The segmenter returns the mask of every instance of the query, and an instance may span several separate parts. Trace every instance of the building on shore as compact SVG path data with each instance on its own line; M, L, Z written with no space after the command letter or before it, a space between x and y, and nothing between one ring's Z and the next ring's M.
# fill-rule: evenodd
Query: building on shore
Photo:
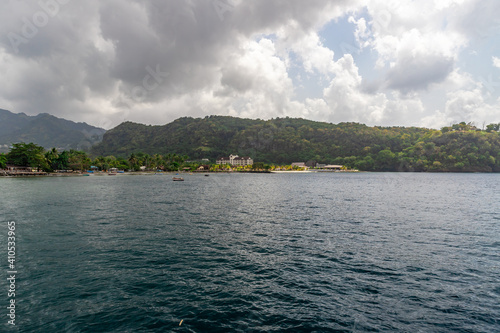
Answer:
M216 160L216 164L220 164L223 165L228 164L234 166L242 166L251 165L254 163L252 158L250 157L240 157L237 155L231 155L228 157L221 157Z
M32 167L22 166L7 165L6 171L10 173L29 173L36 172L39 170L34 170Z
M292 168L295 167L306 169L308 169L308 167L305 162L295 162L291 164Z
M5 170L2 170L1 174L5 176L21 176L40 175L45 175L46 173L37 169L31 167L25 166L21 166L7 165Z
M322 168L322 169L338 171L342 170L345 167L342 165L327 165Z

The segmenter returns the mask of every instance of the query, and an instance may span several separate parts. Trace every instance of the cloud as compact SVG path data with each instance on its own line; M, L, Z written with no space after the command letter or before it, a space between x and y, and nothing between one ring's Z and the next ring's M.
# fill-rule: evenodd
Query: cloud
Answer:
M387 102L386 96L380 93L374 95L361 92L362 77L359 75L358 70L351 55L346 55L335 63L335 77L324 91L325 99L332 111L328 120L333 121L341 121L349 118L354 121L374 123L382 119L385 106Z
M402 58L388 71L387 78L387 84L388 88L398 90L404 93L426 89L432 84L443 82L453 70L454 60L446 57L433 55L408 55Z
M483 123L490 124L498 121L498 112L496 108L485 101L484 96L480 89L475 89L473 90L459 90L449 93L444 112L439 111L434 113L435 114L423 118L423 122L426 126L435 128L446 126L463 121L475 123L479 128Z
M161 124L182 116L203 116L209 114L221 114L257 118L267 118L287 115L325 121L359 121L375 125L392 124L418 125L437 115L450 120L455 115L492 117L491 109L498 104L498 89L489 89L479 78L484 73L465 63L461 54L474 50L481 57L481 49L468 49L475 43L496 45L495 29L500 25L495 15L500 8L495 0L423 0L419 2L388 0L314 0L306 2L301 0L252 1L232 0L189 1L155 0L140 2L131 0L85 1L42 0L38 1L11 1L0 14L0 74L4 83L0 88L0 107L30 114L44 112L109 128L125 120ZM342 44L358 42L352 55L339 53ZM498 66L499 59L488 53L488 66ZM460 94L470 97L466 100L459 100Z
M495 67L500 68L500 58L498 58L494 56L492 58L494 68Z

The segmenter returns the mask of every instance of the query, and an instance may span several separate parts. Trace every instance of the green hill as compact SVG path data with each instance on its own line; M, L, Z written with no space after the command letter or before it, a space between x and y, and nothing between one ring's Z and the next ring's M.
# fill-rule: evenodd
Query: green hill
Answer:
M285 164L302 161L343 164L363 170L392 171L500 171L500 136L495 126L489 126L487 131L481 131L469 124L462 123L441 131L414 127L370 127L356 123L332 124L301 119L279 118L266 121L219 116L212 116L203 118L180 118L169 124L162 126L150 126L127 122L120 125L105 134L102 142L94 146L91 151L94 156L109 156L126 157L132 153L163 154L171 153L187 155L192 159L210 158L213 162L217 157L232 154L252 156L254 160L268 163Z
M48 149L54 147L67 150L72 149L87 150L93 145L101 141L106 130L91 126L85 123L77 123L63 119L44 113L34 116L28 116L23 113L17 114L4 110L0 109L0 151L7 151L9 146L14 143L23 142L32 142Z

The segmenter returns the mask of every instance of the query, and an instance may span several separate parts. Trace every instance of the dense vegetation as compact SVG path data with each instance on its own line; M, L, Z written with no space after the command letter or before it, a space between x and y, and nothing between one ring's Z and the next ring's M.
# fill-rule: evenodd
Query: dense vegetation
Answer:
M491 124L481 131L471 124L461 123L438 130L410 127L370 127L356 123L331 124L300 119L279 118L266 121L217 116L210 116L202 119L182 118L163 126L149 126L127 122L122 124L106 133L101 143L93 147L92 152L93 156L115 156L123 158L128 157L131 153L188 155L192 159L209 158L213 163L218 156L226 156L232 153L251 156L254 160L267 163L286 164L303 161L311 161L340 164L366 171L463 171L500 172L500 124Z
M0 154L0 169L5 169L7 165L30 167L41 171L50 172L58 170L71 170L75 171L88 170L93 166L98 170L102 170L106 171L113 168L124 170L131 170L140 171L142 166L147 170L155 170L176 171L183 167L188 167L193 170L197 168L200 164L193 162L189 163L185 161L187 157L174 154L160 155L155 155L151 156L147 154L141 153L136 154L132 153L128 158L117 158L113 156L109 156L105 157L101 156L91 159L86 152L74 150L64 151L60 152L54 148L45 152L44 148L33 143L18 143L13 145L8 154Z
M47 151L42 147L33 143L15 143L7 154L0 154L0 168L5 168L7 164L18 166L32 167L31 168L49 172L56 170L84 170L90 167L91 160L90 159L85 152L74 150L59 152L54 148L48 151Z

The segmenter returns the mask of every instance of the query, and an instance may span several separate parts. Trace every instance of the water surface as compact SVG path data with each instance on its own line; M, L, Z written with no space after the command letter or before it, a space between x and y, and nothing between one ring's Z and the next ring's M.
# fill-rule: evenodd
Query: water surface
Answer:
M239 174L185 175L186 182L172 182L168 175L98 177L0 179L2 222L0 240L5 245L8 220L17 222L17 332L364 332L396 331L419 332L500 332L500 208L499 176L494 174L312 173L307 174ZM7 286L3 278L1 289L6 290ZM10 330L4 317L3 327Z

